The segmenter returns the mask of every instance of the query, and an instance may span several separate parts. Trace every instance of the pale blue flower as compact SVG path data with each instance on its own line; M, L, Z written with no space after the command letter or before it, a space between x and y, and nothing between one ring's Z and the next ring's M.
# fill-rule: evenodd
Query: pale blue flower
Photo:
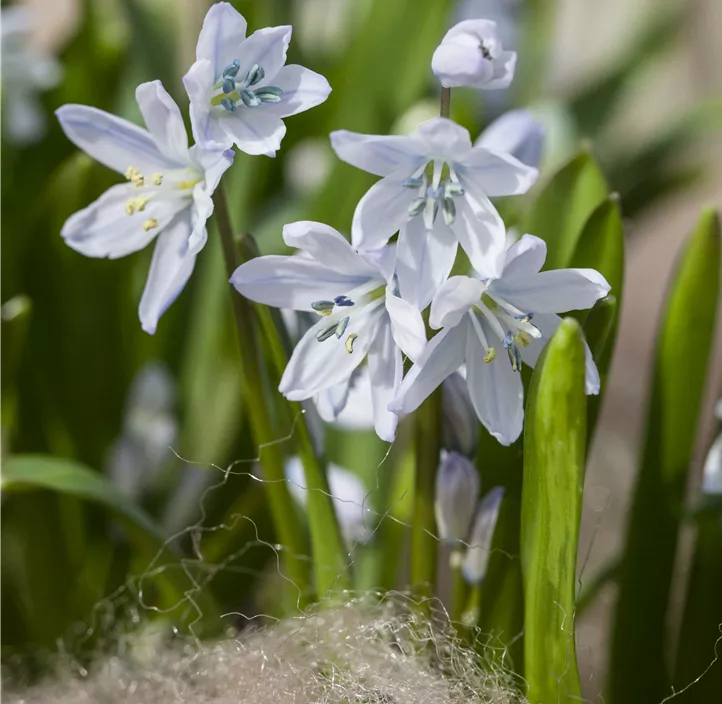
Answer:
M436 476L435 505L435 515L439 537L444 541L453 544L463 541L468 535L480 488L479 474L475 466L465 457L455 452L443 452Z
M190 111L194 137L199 144L210 149L226 148L234 144L248 154L274 156L285 133L283 118L305 111L325 101L331 90L327 80L322 76L299 65L284 65L292 31L290 26L263 28L246 38L247 21L227 2L213 4L206 15L196 48L196 61L183 79L191 104Z
M489 558L492 547L494 533L502 500L505 492L503 487L495 487L484 496L478 507L469 539L469 544L461 563L461 571L465 581L472 586L481 584L486 576Z
M181 292L192 272L197 254L204 246L207 238L206 221L213 211L212 195L222 175L233 161L233 151L206 151L197 146L189 148L187 135L179 108L158 80L140 85L136 91L136 97L148 130L93 107L70 104L57 109L56 114L66 135L77 146L99 162L125 176L127 182L112 187L90 206L72 215L63 226L61 234L69 246L86 256L112 259L122 257L142 249L158 236L145 288L139 305L139 315L143 330L153 335L160 317Z

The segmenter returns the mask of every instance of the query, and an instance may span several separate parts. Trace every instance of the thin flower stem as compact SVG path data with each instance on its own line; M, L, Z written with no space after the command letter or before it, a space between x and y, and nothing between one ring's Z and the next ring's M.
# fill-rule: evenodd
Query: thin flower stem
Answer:
M295 507L285 479L283 450L278 443L279 435L274 429L266 402L262 383L263 371L254 325L253 312L249 300L231 291L232 304L238 338L241 367L242 384L246 397L246 407L249 414L254 442L259 446L259 456L263 467L267 493L272 516L279 540L284 547L284 567L288 577L299 588L302 604L310 595L310 577L307 563L303 559L307 549ZM236 270L236 259L232 226L223 189L219 186L214 195L215 211L222 242L224 255L229 277Z
M451 98L451 88L442 88L441 97L440 112L440 116L446 118L450 118Z
M468 587L462 576L461 565L463 554L461 550L455 550L452 554L450 562L451 570L452 595L451 608L451 621L456 622L460 622L465 611L469 593Z
M435 520L434 509L436 473L440 456L441 400L441 387L438 387L426 400L415 413L414 421L416 474L415 479L413 517L413 530L411 546L411 578L414 591L421 596L430 596L433 592L436 571L437 541L434 537L435 533Z

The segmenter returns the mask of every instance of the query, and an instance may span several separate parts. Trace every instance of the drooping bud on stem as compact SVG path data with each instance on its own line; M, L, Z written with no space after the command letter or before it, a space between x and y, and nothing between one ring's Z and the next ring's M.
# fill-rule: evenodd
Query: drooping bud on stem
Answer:
M495 487L480 501L469 540L469 547L466 552L461 568L464 579L469 585L477 585L482 582L486 574L493 537L500 506L504 493L504 487Z
M474 465L466 458L455 452L444 453L436 478L435 511L438 533L442 540L453 543L464 540L468 536L480 486L479 475Z

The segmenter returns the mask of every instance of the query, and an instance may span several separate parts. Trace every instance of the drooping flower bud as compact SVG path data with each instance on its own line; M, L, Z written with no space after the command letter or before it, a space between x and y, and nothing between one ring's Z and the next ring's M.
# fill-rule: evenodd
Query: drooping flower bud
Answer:
M462 574L466 582L471 585L477 585L482 582L486 574L493 537L500 506L504 493L504 487L494 487L483 499L479 504L469 541L469 546L465 554L461 567Z
M465 539L469 532L480 484L478 472L470 461L455 451L443 454L436 478L436 489L435 512L438 532L441 539L448 542L457 542Z
M469 394L466 381L460 372L456 372L445 379L442 386L443 421L442 430L442 444L447 450L457 452L469 457L475 453L479 432L479 424Z

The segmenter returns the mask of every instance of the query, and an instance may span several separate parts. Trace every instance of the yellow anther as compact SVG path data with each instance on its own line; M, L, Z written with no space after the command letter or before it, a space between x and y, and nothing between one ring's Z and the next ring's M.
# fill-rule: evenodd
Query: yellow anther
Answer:
M138 176L133 178L132 181L133 185L137 188L144 186L144 177L141 175Z
M125 211L128 216L130 216L134 214L136 210L134 199L131 199L126 203L125 207Z
M530 335L526 331L522 331L517 334L515 339L517 343L521 346L525 348L529 346L531 339Z
M152 177L152 181L155 186L160 186L162 183L163 178L163 174L161 173L154 173Z
M490 347L487 352L483 359L484 363L489 363L494 360L496 356L496 352L494 347Z
M146 206L149 201L149 197L143 196L139 197L133 198L126 203L125 207L125 211L127 215L132 215L136 212L142 212Z
M144 231L148 231L158 226L158 221L154 218L150 218L145 221L144 221L142 226L144 230Z
M141 176L140 171L136 167L132 166L128 166L125 173L126 180L132 181L137 177Z
M350 354L353 353L354 340L359 336L355 333L351 333L347 338L345 344L346 351Z

